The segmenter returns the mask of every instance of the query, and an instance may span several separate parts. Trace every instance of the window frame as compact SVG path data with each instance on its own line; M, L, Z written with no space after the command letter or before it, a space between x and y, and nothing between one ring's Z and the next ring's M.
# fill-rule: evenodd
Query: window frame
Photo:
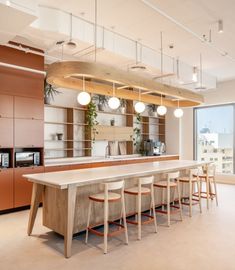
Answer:
M205 106L195 107L193 109L193 156L194 160L197 160L197 110L209 108L222 107L228 106L232 106L233 108L233 121L232 125L233 137L233 170L232 174L235 174L235 103L227 103L225 104L209 105ZM228 175L230 174L224 173L219 173L222 174Z

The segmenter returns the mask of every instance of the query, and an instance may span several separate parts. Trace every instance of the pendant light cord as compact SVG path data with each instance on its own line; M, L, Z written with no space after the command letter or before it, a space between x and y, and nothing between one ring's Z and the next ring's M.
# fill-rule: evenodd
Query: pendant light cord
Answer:
M115 95L115 83L113 81L113 98Z
M83 91L86 92L85 87L85 76L83 76Z
M95 0L95 19L94 34L94 44L95 46L94 59L96 63L97 59L97 0Z

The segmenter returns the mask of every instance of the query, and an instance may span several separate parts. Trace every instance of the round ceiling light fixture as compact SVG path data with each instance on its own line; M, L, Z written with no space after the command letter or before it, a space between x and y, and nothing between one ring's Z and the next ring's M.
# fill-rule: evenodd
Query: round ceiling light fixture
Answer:
M77 99L77 100L79 104L84 106L89 104L91 100L91 98L90 94L85 91L85 79L83 75L83 91L78 94Z
M135 104L134 108L135 108L136 113L141 113L145 111L145 105L142 101L141 103L141 92L139 88L139 101Z
M183 115L183 111L180 107L179 109L179 99L178 102L178 106L174 111L174 116L177 118L181 118Z
M120 104L120 100L115 96L115 83L113 83L113 96L110 98L109 98L108 102L108 106L112 109L114 110L119 108Z
M157 113L161 116L165 115L167 112L167 108L163 105L162 104L162 93L161 96L161 104L162 105L158 106L157 111Z

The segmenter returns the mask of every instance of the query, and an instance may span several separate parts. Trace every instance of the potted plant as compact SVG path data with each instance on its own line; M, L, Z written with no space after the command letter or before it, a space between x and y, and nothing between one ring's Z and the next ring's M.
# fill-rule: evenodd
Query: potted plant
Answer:
M155 104L150 104L146 105L148 106L149 115L152 116L157 117L158 116L157 111L157 107L159 107Z
M113 117L110 121L110 125L113 126L115 126L115 119Z
M96 105L92 99L90 103L87 106L86 119L86 123L88 128L92 135L92 140L94 144L96 134L98 134L96 127L99 123L96 119L97 118Z
M101 95L97 94L99 95L94 95L93 100L96 101L98 108L99 111L104 111L104 109L108 103L108 99L105 95Z
M120 112L123 114L125 114L126 110L126 102L127 104L126 99L120 99Z
M54 96L60 93L59 91L55 89L55 87L47 82L45 78L44 83L44 103L46 104L50 104L53 99L54 102Z

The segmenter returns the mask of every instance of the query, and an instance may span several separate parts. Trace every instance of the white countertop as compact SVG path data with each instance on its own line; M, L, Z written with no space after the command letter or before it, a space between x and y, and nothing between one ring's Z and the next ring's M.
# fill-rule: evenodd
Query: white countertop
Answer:
M84 169L80 170L72 170L66 171L24 175L29 181L61 189L66 189L70 185L82 186L91 184L100 183L104 181L109 181L126 178L136 177L173 171L182 170L199 166L207 164L209 162L203 162L188 160L173 160L169 161L151 162L134 164L124 165L120 165L105 167Z
M172 154L170 155L164 154L160 156L142 156L138 154L133 154L131 155L127 155L111 156L107 158L103 157L104 156L86 157L67 158L51 159L45 160L45 167L56 166L70 165L83 164L89 163L104 162L110 162L124 160L134 160L143 159L147 158L151 160L152 159L159 157L171 157L178 156L178 154Z

